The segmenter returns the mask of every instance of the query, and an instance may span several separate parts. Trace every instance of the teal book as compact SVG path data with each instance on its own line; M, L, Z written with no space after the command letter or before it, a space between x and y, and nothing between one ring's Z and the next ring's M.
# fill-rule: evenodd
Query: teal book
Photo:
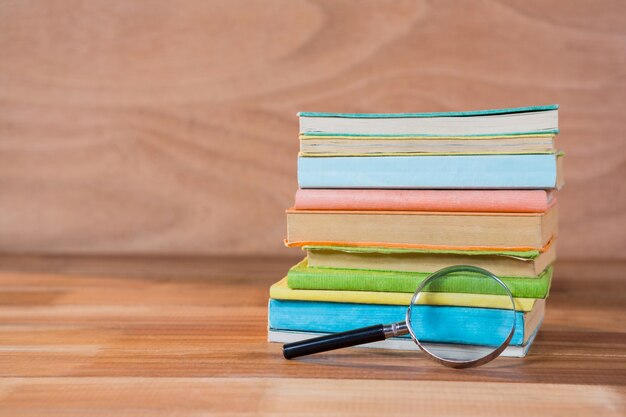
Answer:
M287 276L289 288L304 290L338 290L413 293L420 283L431 274L417 272L389 271L309 267L306 259L289 269ZM549 266L538 277L500 277L510 290L513 296L517 298L533 298L538 299L547 298L553 273L553 267ZM469 272L454 273L454 279L446 280L436 288L431 286L428 291L458 293L489 294L501 294L501 288L483 279L478 279Z
M533 133L558 133L558 105L537 106L475 111L423 113L337 113L303 112L298 113L300 120L300 133L309 135L318 134L362 135L373 136L377 135L444 136L464 136L503 135Z
M387 324L405 321L406 307L394 305L355 304L323 302L275 300L271 299L269 303L269 328L276 330L329 333L341 332L378 324ZM510 330L511 310L469 307L417 305L412 316L412 327L419 340L437 343L455 343L477 345L499 345L506 337ZM515 312L516 326L511 345L524 345L539 325L543 317L544 303L540 302L529 312Z

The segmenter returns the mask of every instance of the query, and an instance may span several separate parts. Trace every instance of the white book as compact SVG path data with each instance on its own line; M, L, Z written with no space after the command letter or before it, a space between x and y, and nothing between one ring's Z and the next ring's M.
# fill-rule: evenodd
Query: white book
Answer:
M436 346L436 353L441 356L448 357L454 357L460 360L470 360L482 355L481 350L485 350L485 347L463 345L457 344L434 344L430 343L428 347ZM276 343L291 343L305 340L316 337L327 335L327 333L306 332L286 331L282 330L268 329L268 341ZM390 338L385 340L361 345L354 347L363 348L386 349L392 350L411 351L420 351L419 347L409 338ZM525 357L536 336L540 325L524 346L514 346L510 345L502 352L501 356L506 357L516 357L521 358Z

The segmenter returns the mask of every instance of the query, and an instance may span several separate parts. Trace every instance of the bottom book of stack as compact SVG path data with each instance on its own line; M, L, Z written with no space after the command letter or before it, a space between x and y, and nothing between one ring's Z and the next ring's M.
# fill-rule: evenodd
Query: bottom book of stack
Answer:
M297 342L320 336L323 336L329 333L308 332L304 332L270 329L268 333L268 341L278 343L288 343ZM392 338L382 341L355 346L361 348L367 348L397 350L407 350L405 351L419 350L418 346L409 338ZM457 344L447 344L439 349L439 352L443 354L442 356L453 356L461 360L474 358L477 356L474 351L477 347ZM525 357L533 342L538 330L538 327L525 344L526 345L516 346L509 345L501 354L501 356L508 357Z

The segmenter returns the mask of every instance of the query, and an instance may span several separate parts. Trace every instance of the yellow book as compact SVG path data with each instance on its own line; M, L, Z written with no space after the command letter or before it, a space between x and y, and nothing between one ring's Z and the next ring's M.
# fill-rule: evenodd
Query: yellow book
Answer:
M371 304L406 305L410 304L413 293L359 291L311 290L289 289L286 277L270 287L270 298L281 300L291 300ZM423 294L419 299L430 305L443 305L494 308L510 308L510 299L505 295L474 294L468 293L442 293L432 292ZM514 298L516 311L531 311L537 300L532 298Z

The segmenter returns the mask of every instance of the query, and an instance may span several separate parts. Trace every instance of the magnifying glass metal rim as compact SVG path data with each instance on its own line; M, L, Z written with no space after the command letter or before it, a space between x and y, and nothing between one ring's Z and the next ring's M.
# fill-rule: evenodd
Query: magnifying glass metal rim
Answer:
M514 334L516 326L515 303L514 297L506 284L499 278L491 272L479 267L468 265L456 265L441 269L432 274L422 281L414 293L407 310L405 319L406 327L413 341L428 358L436 362L445 366L459 369L479 366L488 363L500 355L506 348L509 344ZM498 283L504 290L511 302L513 314L512 326L507 338L495 349L485 356L470 360L460 360L446 359L436 355L420 342L415 333L412 327L411 322L412 309L423 289L430 283L444 275L448 274L453 272L475 272L489 277Z

